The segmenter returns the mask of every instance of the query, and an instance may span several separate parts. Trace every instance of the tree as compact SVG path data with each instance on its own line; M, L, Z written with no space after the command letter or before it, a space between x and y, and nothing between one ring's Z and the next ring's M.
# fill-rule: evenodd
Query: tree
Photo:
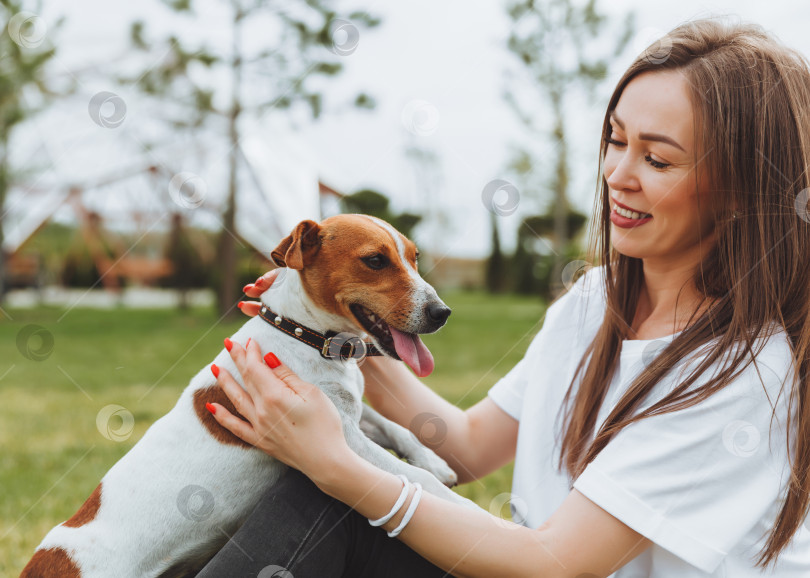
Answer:
M364 189L352 194L344 196L341 200L342 210L347 213L357 213L375 216L389 223L405 236L410 238L414 228L421 220L422 216L410 213L393 213L389 208L390 200L384 195L376 191L368 189Z
M571 234L568 226L571 210L568 199L569 184L566 104L574 90L584 89L592 100L596 87L605 78L610 58L619 56L624 50L633 34L635 18L633 12L627 15L618 33L610 32L614 40L612 50L604 50L611 40L600 37L609 19L597 11L596 0L586 0L584 4L571 0L518 0L509 5L508 12L513 24L508 46L518 59L543 99L550 105L551 130L537 126L536 99L532 98L530 107L522 105L518 100L514 86L503 95L533 134L546 135L555 145L553 178L542 185L553 194L549 213L554 216L554 264L551 276L553 293L560 289L563 264ZM537 161L526 151L520 151L513 165L530 172ZM589 56L588 48L597 48L591 52L601 55L595 58Z
M2 216L7 193L13 179L12 168L9 161L10 143L15 129L39 110L42 105L31 104L31 96L35 95L44 101L57 94L46 78L47 63L55 56L56 48L46 40L47 25L35 14L24 11L25 3L21 0L0 0L0 4L5 12L5 27L8 33L0 35L0 302L5 298L6 256L2 248L4 233ZM28 98L23 97L24 92Z
M190 239L188 229L184 226L182 214L175 212L172 216L172 224L165 250L165 257L172 265L172 273L164 280L167 285L177 290L179 295L178 309L184 310L188 309L188 293L191 288L205 285L205 273L206 265Z
M323 110L323 86L315 83L315 78L335 76L342 71L343 65L339 59L352 53L359 43L359 26L376 26L380 21L366 13L356 12L341 17L326 0L309 0L280 4L267 0L222 0L230 7L230 49L218 54L204 46L189 48L175 35L160 44L147 40L145 25L141 22L134 23L131 30L132 45L145 51L156 45L167 54L159 64L140 75L139 86L147 93L180 105L180 116L168 119L172 125L195 128L203 126L211 115L226 120L227 140L229 144L229 172L227 201L223 215L223 229L219 238L214 280L218 295L217 303L220 314L232 313L237 294L235 218L239 170L240 121L247 115L259 115L273 109L288 109L301 103L317 119ZM249 51L242 42L250 26L266 21L266 43L260 51ZM200 86L195 69L200 66L211 71L213 78L229 77L228 94L217 94L216 89ZM193 15L192 0L164 0L175 12ZM353 105L363 108L372 108L375 101L361 92L353 98ZM261 78L261 82L244 83L248 74L254 79ZM221 109L214 104L219 100L227 101L227 107ZM192 113L182 119L185 110Z
M538 295L545 299L550 300L554 298L559 288L554 285L562 276L557 274L553 268L560 254L553 252L549 239L553 242L556 228L556 215L544 214L525 217L518 228L516 250L511 261L515 291L524 294ZM569 211L566 225L566 229L573 239L581 232L587 220L587 215L574 211ZM574 243L563 244L562 256L566 262L577 258L578 250Z

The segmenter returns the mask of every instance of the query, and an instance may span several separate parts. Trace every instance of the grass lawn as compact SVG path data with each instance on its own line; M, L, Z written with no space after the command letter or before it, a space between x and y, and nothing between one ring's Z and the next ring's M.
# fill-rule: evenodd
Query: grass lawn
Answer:
M32 310L9 310L10 319L0 316L0 388L2 403L0 422L0 576L17 576L37 545L52 526L72 516L96 486L107 470L139 440L148 427L172 407L192 376L221 350L223 338L233 333L244 321L221 323L212 311L200 309L182 313L164 310L70 310L44 308ZM451 402L465 408L479 401L490 387L521 358L538 327L545 309L540 300L464 293L443 295L454 312L446 328L424 340L436 358L436 371L425 381ZM511 466L457 489L488 510L494 496L511 490ZM134 416L134 431L124 441L114 441L102 435L96 425L97 414L110 403L124 407ZM111 432L124 425L114 417L110 423Z

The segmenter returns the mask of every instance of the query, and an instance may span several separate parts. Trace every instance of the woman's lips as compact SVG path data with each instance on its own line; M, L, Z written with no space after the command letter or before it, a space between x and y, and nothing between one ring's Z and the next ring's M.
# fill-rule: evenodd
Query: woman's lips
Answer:
M622 228L634 228L642 225L653 219L653 217L649 217L637 219L628 218L618 214L614 207L610 214L610 220L615 225Z

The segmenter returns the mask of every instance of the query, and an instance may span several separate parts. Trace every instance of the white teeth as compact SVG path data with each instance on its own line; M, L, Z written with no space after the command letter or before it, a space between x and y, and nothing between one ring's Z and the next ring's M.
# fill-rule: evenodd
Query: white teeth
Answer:
M641 214L637 212L626 209L617 205L615 209L617 213L627 218L636 219L645 218L649 216L648 214Z

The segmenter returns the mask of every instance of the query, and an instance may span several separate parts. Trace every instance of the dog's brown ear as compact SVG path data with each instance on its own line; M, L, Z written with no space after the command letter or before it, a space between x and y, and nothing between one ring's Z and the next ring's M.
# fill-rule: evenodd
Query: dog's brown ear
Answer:
M299 270L304 268L308 264L320 248L320 226L312 220L304 220L297 225L290 235L283 239L271 253L271 258L280 267L286 267Z

